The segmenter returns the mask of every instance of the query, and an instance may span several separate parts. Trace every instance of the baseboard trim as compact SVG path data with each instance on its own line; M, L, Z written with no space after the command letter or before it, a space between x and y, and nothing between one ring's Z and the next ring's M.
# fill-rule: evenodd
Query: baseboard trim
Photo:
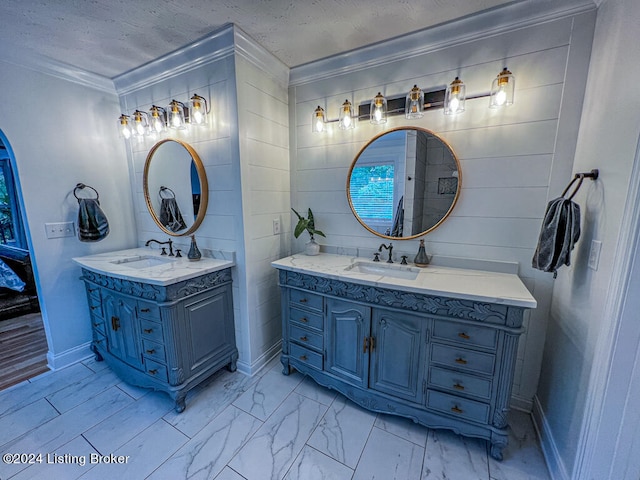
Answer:
M90 349L91 342L87 342L85 343L63 352L59 354L53 354L49 349L47 356L48 367L52 370L57 370L71 365L85 360L91 357L93 354Z
M279 340L256 360L256 361L251 364L238 360L237 365L238 371L246 375L250 376L254 376L259 372L274 358L280 353L281 349L282 342L283 341Z
M567 472L566 468L555 443L551 429L545 416L544 412L537 396L534 396L533 401L532 417L535 430L536 429L542 451L552 480L571 480Z

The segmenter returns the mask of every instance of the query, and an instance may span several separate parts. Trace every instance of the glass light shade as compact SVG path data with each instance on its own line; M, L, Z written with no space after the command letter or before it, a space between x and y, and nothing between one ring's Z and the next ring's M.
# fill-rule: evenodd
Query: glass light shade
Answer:
M193 125L205 125L207 122L207 116L209 112L207 101L202 97L194 93L190 100L190 123Z
M415 85L408 94L406 98L405 109L405 117L408 119L415 119L423 117L424 101L424 95L421 89Z
M498 108L510 105L514 103L515 78L511 72L506 68L504 68L493 81L490 96L490 108Z
M149 132L149 127L146 112L142 112L137 109L132 116L131 123L132 121L132 132L133 136L146 136Z
M187 109L185 105L178 101L172 100L168 108L168 124L169 128L176 129L186 129L186 117L188 117Z
M345 100L341 107L339 117L338 127L343 130L349 129L353 129L355 126L355 121L353 117L353 108L351 103L349 100Z
M456 77L454 81L448 86L445 93L444 108L444 114L448 115L452 115L464 112L465 108L465 96L466 88L463 82L457 77Z
M370 123L378 125L379 124L383 124L387 122L387 101L385 97L379 92L372 100L370 107Z
M311 123L312 128L312 132L315 133L323 132L325 127L326 119L324 110L319 105L313 113Z
M126 115L122 114L118 120L118 127L119 133L121 138L129 139L132 135L132 129L130 123L130 117Z
M166 131L166 111L164 108L153 105L150 110L150 129L152 133L158 134Z

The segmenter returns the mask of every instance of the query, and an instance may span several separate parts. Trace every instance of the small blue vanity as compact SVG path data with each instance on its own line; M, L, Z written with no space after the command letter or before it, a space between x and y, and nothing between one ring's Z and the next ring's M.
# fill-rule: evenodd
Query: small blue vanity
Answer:
M235 340L232 297L231 261L205 258L197 262L190 262L185 258L163 256L148 247L77 258L73 259L82 267L82 279L85 283L93 334L92 348L98 360L104 360L118 376L128 383L167 392L175 402L175 411L182 412L185 408L185 397L187 392L223 366L234 372L238 356Z
M491 443L491 455L499 460L508 441L507 420L519 337L523 330L523 315L526 309L536 307L536 302L517 275L432 266L422 269L412 266L377 263L341 255L321 254L317 256L294 255L272 263L278 269L282 300L282 362L285 375L294 369L308 375L320 384L338 391L367 409L408 417L429 428L448 428L459 434L486 439Z

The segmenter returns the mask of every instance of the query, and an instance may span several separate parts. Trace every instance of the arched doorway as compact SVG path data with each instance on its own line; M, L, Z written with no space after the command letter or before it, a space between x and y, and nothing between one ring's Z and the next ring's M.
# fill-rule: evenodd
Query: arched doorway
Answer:
M0 130L0 390L33 377L48 370L46 356L48 348L42 320L32 265L28 239L28 227L26 223L13 152L4 134Z

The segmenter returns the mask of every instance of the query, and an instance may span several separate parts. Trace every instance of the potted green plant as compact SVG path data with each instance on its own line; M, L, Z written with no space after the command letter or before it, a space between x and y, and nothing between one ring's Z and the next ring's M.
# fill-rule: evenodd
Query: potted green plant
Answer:
M297 239L305 229L310 234L310 241L305 244L305 253L308 255L317 255L320 250L320 246L315 242L314 235L319 235L325 237L325 234L321 231L316 229L313 214L310 208L308 210L308 217L306 218L300 215L293 207L292 210L298 218L298 222L294 230L294 235Z

